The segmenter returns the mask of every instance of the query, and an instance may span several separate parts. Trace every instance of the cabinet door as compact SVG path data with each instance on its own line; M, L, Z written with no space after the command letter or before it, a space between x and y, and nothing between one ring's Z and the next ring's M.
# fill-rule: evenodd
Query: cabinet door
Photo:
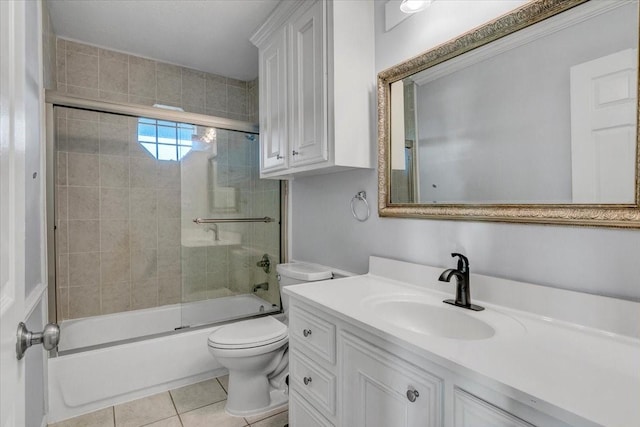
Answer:
M460 389L456 388L454 392L454 405L455 409L454 418L454 427L534 427L533 425L486 402Z
M291 130L290 138L291 166L299 166L321 162L327 160L326 121L326 67L325 6L323 1L315 1L311 7L303 10L293 17L289 26L291 45L291 71L290 84L291 106L290 126Z
M288 166L287 146L287 100L286 87L287 83L286 40L284 30L278 30L271 38L264 48L260 50L259 58L260 70L260 113L261 119L260 128L260 146L261 150L260 167L261 172L269 172L283 169Z
M442 404L443 380L418 369L406 362L352 336L345 334L341 338L341 351L343 367L342 390L342 424L351 427L434 427L442 425Z

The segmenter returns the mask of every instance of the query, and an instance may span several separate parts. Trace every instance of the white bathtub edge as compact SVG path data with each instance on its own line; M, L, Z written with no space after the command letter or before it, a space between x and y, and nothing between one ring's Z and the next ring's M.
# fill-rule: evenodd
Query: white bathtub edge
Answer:
M144 397L226 374L226 370L210 355L207 346L207 337L216 327L183 332L183 333L58 357L49 359L48 377L50 386L48 422L53 423L107 407Z

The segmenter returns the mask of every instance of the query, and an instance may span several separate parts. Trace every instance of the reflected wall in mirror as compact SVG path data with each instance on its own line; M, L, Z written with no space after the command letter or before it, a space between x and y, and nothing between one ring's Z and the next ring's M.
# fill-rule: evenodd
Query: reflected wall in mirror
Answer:
M529 222L567 223L627 227L639 227L638 190L638 1L578 0L532 1L531 3L482 27L379 74L379 167L380 187L379 208L381 216L401 216Z

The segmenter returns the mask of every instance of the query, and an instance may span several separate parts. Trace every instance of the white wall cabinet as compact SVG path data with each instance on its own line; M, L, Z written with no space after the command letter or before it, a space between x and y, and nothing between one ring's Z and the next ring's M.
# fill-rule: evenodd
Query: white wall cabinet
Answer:
M289 325L290 347L290 426L407 427L568 427L569 425L522 403L522 397L498 392L487 387L487 383L480 383L403 348L341 318L337 318L290 295L290 320Z
M327 173L356 167L372 168L374 164L374 128L375 118L372 106L375 97L374 38L373 2L361 1L282 1L251 40L259 49L261 178L288 178L300 174L312 174Z

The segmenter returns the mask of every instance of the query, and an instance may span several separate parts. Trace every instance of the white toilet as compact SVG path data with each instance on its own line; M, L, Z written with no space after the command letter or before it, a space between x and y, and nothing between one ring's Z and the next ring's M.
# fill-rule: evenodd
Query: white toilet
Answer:
M208 349L220 364L229 370L229 381L227 403L225 409L232 416L252 416L282 406L288 402L286 379L288 374L288 332L287 327L288 297L281 292L282 305L285 317L282 322L271 316L267 316L233 323L218 328L208 337ZM307 282L330 279L333 273L324 267L308 263L277 264L280 290L285 286Z

